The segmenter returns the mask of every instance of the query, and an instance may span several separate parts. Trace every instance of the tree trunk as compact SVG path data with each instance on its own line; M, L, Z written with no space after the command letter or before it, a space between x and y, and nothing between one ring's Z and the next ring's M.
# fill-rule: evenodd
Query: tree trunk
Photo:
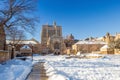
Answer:
M6 37L4 27L3 25L0 25L0 50L5 50L6 42Z
M14 59L14 49L12 45L11 57L11 59Z

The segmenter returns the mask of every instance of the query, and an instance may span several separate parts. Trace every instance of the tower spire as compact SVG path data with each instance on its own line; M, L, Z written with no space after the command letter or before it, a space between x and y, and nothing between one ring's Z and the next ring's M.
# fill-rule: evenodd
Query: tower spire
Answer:
M54 20L53 25L55 29L55 35L58 35L56 23Z
M53 21L53 25L56 26L56 21Z

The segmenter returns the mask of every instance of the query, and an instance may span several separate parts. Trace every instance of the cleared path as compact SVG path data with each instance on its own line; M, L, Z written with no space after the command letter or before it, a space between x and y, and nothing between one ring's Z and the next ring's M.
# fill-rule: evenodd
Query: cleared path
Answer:
M36 64L35 64L32 71L31 72L26 80L48 80L48 76L46 76L46 70L44 68L44 62L40 62Z

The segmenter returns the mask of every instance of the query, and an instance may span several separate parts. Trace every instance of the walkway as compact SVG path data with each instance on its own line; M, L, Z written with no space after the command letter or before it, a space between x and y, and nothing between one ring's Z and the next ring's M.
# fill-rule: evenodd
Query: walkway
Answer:
M46 70L44 68L44 62L40 62L36 64L35 64L32 71L26 80L48 80L48 76L46 76Z

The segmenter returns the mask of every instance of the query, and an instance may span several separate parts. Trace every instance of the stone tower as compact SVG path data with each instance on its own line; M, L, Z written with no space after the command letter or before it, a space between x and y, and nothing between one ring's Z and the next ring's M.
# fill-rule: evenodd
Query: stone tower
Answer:
M53 24L54 25L50 25L46 24L48 25L43 25L42 27L41 40L41 44L42 44L46 45L48 40L50 39L48 38L54 36L52 35L57 35L62 37L62 27L61 26L57 26L55 21Z
M107 32L106 35L106 41L108 45L110 42L110 33Z
M107 32L106 35L105 40L107 44L110 44L113 40L114 42L115 37L110 35L111 34Z
M41 40L41 44L46 46L46 47L50 49L50 51L56 54L59 54L63 53L63 52L65 48L64 39L63 41L62 32L62 27L61 26L57 26L55 21L53 24L54 25L43 25L42 27Z

